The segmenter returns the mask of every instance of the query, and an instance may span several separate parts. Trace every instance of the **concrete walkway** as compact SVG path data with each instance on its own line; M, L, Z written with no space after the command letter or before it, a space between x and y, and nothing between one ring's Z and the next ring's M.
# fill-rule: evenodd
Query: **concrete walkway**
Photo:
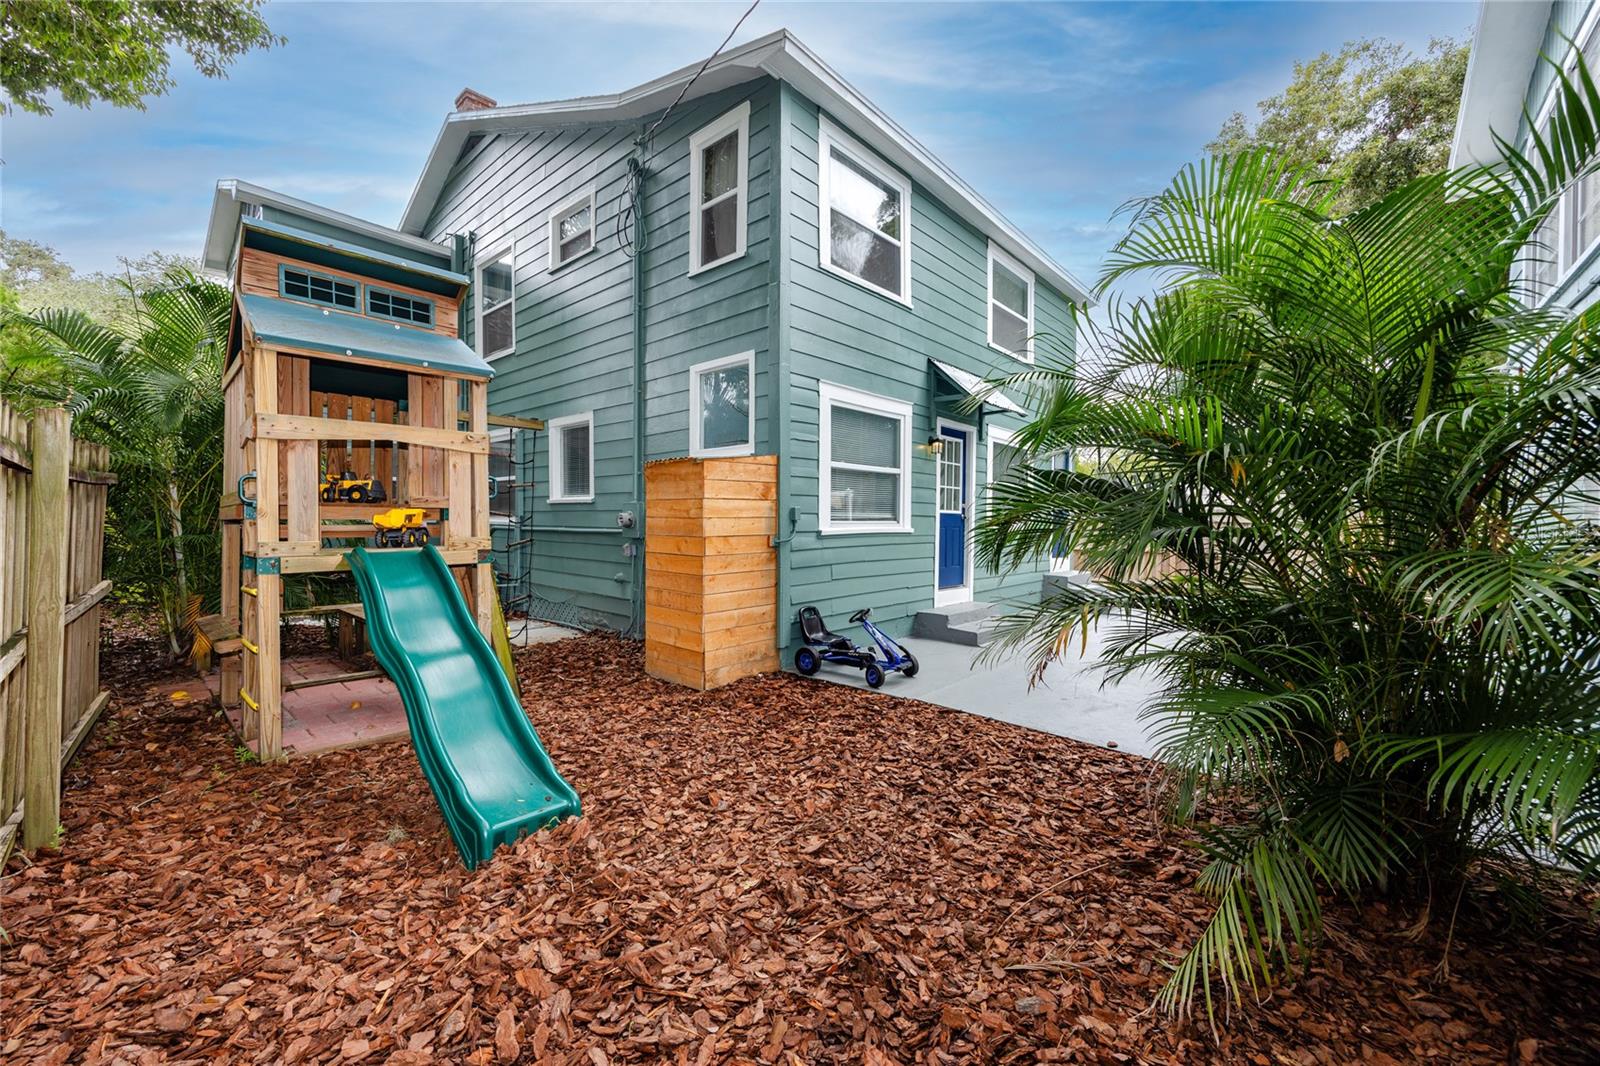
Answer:
M919 700L1098 745L1112 747L1142 755L1154 755L1154 746L1145 734L1149 724L1138 720L1139 709L1157 688L1148 675L1134 675L1115 685L1100 686L1104 675L1097 667L1103 637L1093 630L1085 652L1052 665L1039 685L1028 688L1029 665L1017 652L993 661L977 662L981 649L937 641L908 639L906 643L918 658L920 670L914 679L891 673L880 691ZM817 677L832 682L866 689L863 672L825 664ZM859 642L861 633L847 634ZM792 661L783 665L792 671Z

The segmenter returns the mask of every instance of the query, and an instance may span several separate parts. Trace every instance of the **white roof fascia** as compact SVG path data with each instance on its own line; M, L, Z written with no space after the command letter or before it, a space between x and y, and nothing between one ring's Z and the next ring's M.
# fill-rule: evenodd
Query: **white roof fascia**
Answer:
M831 117L938 199L943 206L990 238L1054 288L1081 304L1095 302L1089 288L1053 259L925 147L844 80L788 31L781 29L717 57L695 84L687 99L713 93L764 74L790 83ZM620 94L453 113L446 118L401 219L400 230L419 234L468 134L523 130L593 122L614 122L642 118L670 104L681 88L701 68L697 63Z
M240 214L247 204L261 204L274 207L432 256L449 255L446 247L413 234L397 230L237 179L225 179L217 183L202 256L203 269L227 272L232 258Z
M1483 0L1479 9L1449 163L1451 169L1474 165L1495 165L1503 160L1494 135L1510 140L1516 137L1532 75L1539 58L1552 7L1550 0Z

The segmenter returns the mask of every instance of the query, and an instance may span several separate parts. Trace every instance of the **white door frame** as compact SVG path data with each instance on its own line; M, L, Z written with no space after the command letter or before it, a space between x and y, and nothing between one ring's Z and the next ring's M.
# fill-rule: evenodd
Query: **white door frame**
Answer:
M995 445L1011 446L1015 436L1015 432L990 425L988 429L986 444L986 485L993 485L995 470ZM1048 559L1050 573L1065 575L1076 573L1072 565L1070 553L1063 556L1050 555Z
M972 602L974 595L974 550L977 515L976 453L978 441L976 427L943 417L935 417L934 435L942 440L945 427L965 433L966 438L963 461L964 494L966 498L965 535L964 585L941 589L939 582L940 515L939 499L939 465L943 461L942 456L935 456L934 502L933 575L934 607Z

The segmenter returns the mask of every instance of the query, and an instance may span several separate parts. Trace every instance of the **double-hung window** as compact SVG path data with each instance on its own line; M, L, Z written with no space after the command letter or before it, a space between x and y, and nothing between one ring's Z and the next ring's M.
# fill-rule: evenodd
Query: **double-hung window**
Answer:
M549 436L549 479L551 503L586 503L594 500L593 473L593 412L550 419L547 424Z
M883 163L823 117L819 130L819 241L821 266L893 299L910 304L911 188L906 178Z
M477 341L479 350L485 359L492 359L513 351L515 347L514 255L512 247L508 245L478 257L475 269L475 286L477 309Z
M554 271L595 249L595 191L591 188L559 206L549 217L550 270Z
M823 382L819 384L819 530L824 533L869 532L910 532L910 475L912 404Z
M1028 363L1033 360L1034 309L1034 275L1019 262L991 243L988 255L989 288L988 337L990 345Z
M753 351L698 364L690 368L690 455L698 457L749 455L754 452Z
M690 137L691 205L689 274L693 274L743 256L746 250L748 166L748 138L750 105L747 101Z

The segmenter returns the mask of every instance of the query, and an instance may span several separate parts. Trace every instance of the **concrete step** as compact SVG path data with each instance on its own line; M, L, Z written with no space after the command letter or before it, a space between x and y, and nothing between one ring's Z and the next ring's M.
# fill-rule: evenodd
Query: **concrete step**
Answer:
M912 635L919 639L943 641L970 646L981 646L987 643L995 609L992 604L983 602L968 602L919 611L913 620Z

